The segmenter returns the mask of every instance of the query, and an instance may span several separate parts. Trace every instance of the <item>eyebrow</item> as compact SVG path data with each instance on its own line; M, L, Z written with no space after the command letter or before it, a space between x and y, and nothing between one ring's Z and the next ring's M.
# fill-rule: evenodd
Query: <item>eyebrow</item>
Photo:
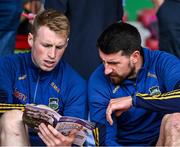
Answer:
M67 43L67 42L63 44L58 45L60 44L56 45L56 47L62 47L66 45Z
M101 58L102 62L110 64L113 63L120 63L120 61L113 60L113 59L108 61L102 60Z
M112 63L121 63L118 61L108 61L106 62L111 64Z
M53 45L55 44L53 44L45 41L42 41L42 44ZM56 46L60 47L58 46L64 46L68 43L66 42L62 44L58 44L54 46Z

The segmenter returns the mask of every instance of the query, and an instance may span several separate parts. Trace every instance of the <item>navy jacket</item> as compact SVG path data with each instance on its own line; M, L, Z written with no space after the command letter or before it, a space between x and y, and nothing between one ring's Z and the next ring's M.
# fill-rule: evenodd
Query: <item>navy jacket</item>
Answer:
M174 90L174 97L172 96L173 92L169 98L165 95L160 95L177 88L180 80L180 63L179 59L171 55L164 52L156 51L152 51L145 49L143 49L144 64L138 73L136 80L126 80L121 84L116 86L111 83L109 79L105 76L104 71L104 66L100 65L97 69L92 75L89 81L88 88L88 93L90 108L90 114L91 120L97 123L97 129L95 133L97 144L102 145L106 145L111 146L115 145L122 146L148 146L155 145L159 135L160 124L164 113L180 112L180 92ZM111 127L106 120L106 109L108 105L111 98L117 98L125 96L133 96L133 106L128 111L124 112L121 116L116 118L113 116L113 124Z
M35 66L31 59L31 53L24 54L19 54L11 56L0 58L0 103L11 103L26 104L28 103L43 104L48 106L60 113L61 115L72 116L84 119L87 119L87 99L86 82L71 68L69 64L61 60L56 67L52 71L48 72L41 71L40 69Z

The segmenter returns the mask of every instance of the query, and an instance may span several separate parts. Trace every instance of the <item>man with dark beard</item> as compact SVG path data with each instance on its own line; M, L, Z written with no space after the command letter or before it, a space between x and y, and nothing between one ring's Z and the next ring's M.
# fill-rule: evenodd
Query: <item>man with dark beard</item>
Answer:
M119 23L115 23L109 26L100 36L97 41L97 46L99 50L99 54L103 64L98 67L90 77L88 85L88 92L91 121L96 122L97 128L94 133L96 144L102 146L147 146L162 145L180 145L177 133L176 128L180 125L175 118L180 118L180 113L174 113L175 112L180 112L180 66L180 62L178 58L165 52L157 51L152 51L145 48L141 47L141 38L137 29L133 25L121 22ZM161 130L160 129L161 122L164 115L165 115L162 123ZM166 135L170 136L168 138L164 137ZM169 113L173 113L175 114L167 114Z

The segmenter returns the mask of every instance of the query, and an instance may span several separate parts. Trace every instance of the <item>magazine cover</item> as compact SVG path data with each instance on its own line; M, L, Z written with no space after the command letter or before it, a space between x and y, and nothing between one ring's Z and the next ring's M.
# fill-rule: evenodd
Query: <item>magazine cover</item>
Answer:
M81 119L79 118L66 116L62 116L58 113L47 106L41 105L26 105L24 111L23 116L23 120L30 128L34 128L37 132L38 131L38 127L40 124L41 123L49 124L56 128L56 129L64 135L66 136L69 135L70 131L74 129L78 129L79 131L76 136L76 138L73 144L79 145L80 147L84 143L86 139L88 134L95 128L95 124L86 120Z

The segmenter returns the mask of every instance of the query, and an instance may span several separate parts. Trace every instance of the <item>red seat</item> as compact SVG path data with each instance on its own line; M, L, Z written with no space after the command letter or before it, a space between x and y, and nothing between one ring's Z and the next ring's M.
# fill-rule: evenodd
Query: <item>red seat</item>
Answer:
M28 40L26 39L28 39L27 35L17 35L16 38L16 42L15 46L16 50L29 50L30 48L29 43L28 45Z
M139 12L137 18L138 21L142 23L144 27L149 27L149 26L152 22L156 22L157 20L156 13L155 9L144 9L140 11Z
M147 38L145 43L147 48L151 49L152 50L158 50L158 46L159 42L157 39L150 37L148 38Z

